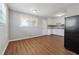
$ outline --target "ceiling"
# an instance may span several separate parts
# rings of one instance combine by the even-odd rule
[[[56,17],[56,14],[63,13],[65,14],[67,12],[67,8],[68,8],[73,5],[74,5],[76,4],[66,3],[8,3],[8,7],[12,10],[13,10],[26,13],[39,16],[48,17]],[[40,11],[36,13],[33,13],[32,9],[38,9]]]

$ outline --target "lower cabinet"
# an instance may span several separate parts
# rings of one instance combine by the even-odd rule
[[[48,35],[52,34],[57,35],[64,36],[64,29],[48,29]]]

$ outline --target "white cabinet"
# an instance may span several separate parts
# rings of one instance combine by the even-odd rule
[[[52,34],[62,36],[64,36],[64,29],[48,29],[48,35]]]
[[[63,36],[64,36],[64,29],[52,29],[52,34]]]
[[[52,19],[48,19],[48,25],[57,25],[58,23],[63,24],[64,24],[64,20],[65,22],[64,17],[60,17],[58,18]]]
[[[53,19],[48,19],[48,25],[56,25],[56,21]]]

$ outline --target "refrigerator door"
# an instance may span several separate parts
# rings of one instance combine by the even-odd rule
[[[70,50],[79,54],[79,15],[75,16],[67,17],[65,19],[65,33],[64,36],[65,34],[64,40],[65,38],[64,42],[65,48],[69,49]]]

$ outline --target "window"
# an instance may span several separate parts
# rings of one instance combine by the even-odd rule
[[[3,20],[2,15],[2,4],[0,4],[0,25],[2,25],[2,18]]]
[[[6,17],[7,19],[6,10],[6,6],[4,4],[0,3],[0,25],[2,25],[6,24]]]

